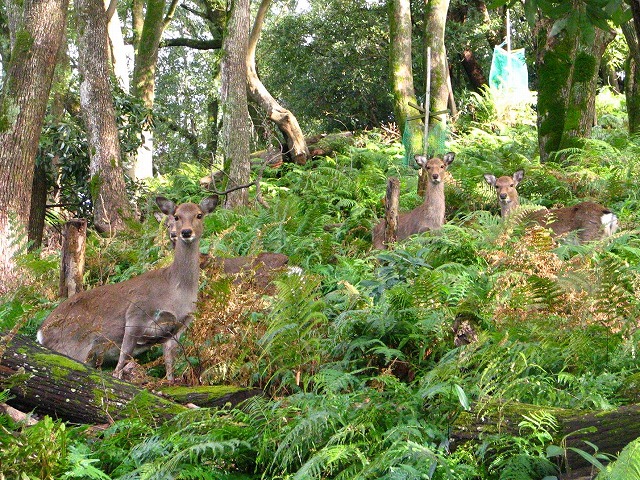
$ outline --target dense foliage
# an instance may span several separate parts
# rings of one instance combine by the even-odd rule
[[[229,311],[219,319],[219,305],[236,300],[228,283],[207,279],[196,329],[214,322],[233,322],[241,336],[218,335],[213,344],[225,355],[201,356],[200,371],[225,371],[209,378],[234,384],[262,386],[270,397],[253,399],[235,409],[194,409],[158,426],[132,417],[96,432],[44,418],[34,427],[19,426],[0,415],[1,478],[166,479],[333,478],[536,479],[555,474],[566,453],[553,415],[523,416],[519,435],[486,434],[453,450],[448,440],[459,416],[471,407],[488,412],[507,401],[584,410],[607,410],[639,401],[630,381],[637,372],[640,261],[637,188],[640,172],[635,161],[640,144],[623,134],[624,116],[617,97],[604,92],[599,98],[600,125],[584,148],[563,152],[555,162],[537,163],[535,131],[525,109],[518,127],[507,126],[498,115],[490,97],[472,96],[448,146],[457,153],[447,188],[447,225],[438,233],[415,236],[388,252],[371,252],[369,231],[383,211],[380,201],[388,175],[401,177],[401,210],[417,205],[415,169],[405,167],[401,145],[373,130],[358,137],[356,145],[303,166],[286,165],[263,176],[262,191],[269,204],[239,211],[220,210],[207,218],[203,246],[213,253],[231,256],[269,251],[286,253],[305,273],[280,276],[265,308]],[[589,245],[555,242],[546,230],[523,228],[521,215],[504,222],[498,218],[495,194],[483,181],[482,173],[509,174],[522,167],[526,174],[520,189],[523,203],[551,206],[589,198],[606,204],[618,213],[623,229],[612,238]],[[166,261],[165,229],[150,216],[137,233],[112,239],[89,237],[87,281],[92,284],[119,281]],[[22,259],[32,279],[0,304],[1,330],[17,326],[30,335],[54,304],[56,259],[32,254]],[[152,189],[180,201],[199,198],[202,167],[187,164],[156,183]],[[631,445],[603,478],[635,468],[637,448]],[[603,457],[595,445],[584,444],[583,454],[597,464]],[[195,335],[187,340],[196,351],[212,347]],[[176,365],[183,371],[194,368],[193,360]]]

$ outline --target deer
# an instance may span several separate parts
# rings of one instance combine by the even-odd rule
[[[604,238],[613,235],[618,227],[618,218],[610,209],[598,203],[590,201],[585,201],[572,206],[552,209],[543,209],[531,213],[529,218],[543,227],[551,229],[554,239],[563,236],[576,231],[579,243],[583,243]],[[506,218],[520,205],[518,192],[516,188],[524,176],[524,170],[518,170],[511,176],[502,176],[497,178],[491,174],[484,174],[485,181],[496,190],[498,202],[501,209],[501,217]]]
[[[409,212],[402,213],[398,216],[397,237],[398,242],[412,235],[440,229],[445,221],[445,198],[443,177],[447,169],[456,156],[452,151],[441,157],[428,158],[422,155],[415,155],[414,159],[423,170],[423,174],[427,176],[427,182],[423,203]],[[385,249],[384,237],[387,220],[383,219],[374,227],[372,234],[372,246],[376,249]]]
[[[157,344],[162,344],[167,381],[174,381],[173,367],[179,340],[193,319],[199,286],[200,260],[199,244],[203,233],[203,217],[214,210],[218,203],[218,195],[213,195],[202,200],[199,205],[189,202],[178,205],[164,197],[157,197],[156,202],[161,211],[172,219],[177,237],[173,262],[169,266],[149,271],[120,283],[108,284],[78,293],[57,306],[45,320],[37,333],[37,340],[44,346],[84,363],[97,367],[105,363],[117,363],[113,375],[122,379],[123,368],[135,356]]]

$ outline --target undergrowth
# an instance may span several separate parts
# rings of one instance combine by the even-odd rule
[[[637,373],[640,261],[636,186],[640,180],[636,142],[602,130],[582,148],[563,152],[542,166],[537,160],[535,130],[492,121],[493,111],[478,106],[486,121],[465,123],[448,147],[457,154],[447,186],[447,223],[438,233],[415,236],[385,252],[370,251],[370,230],[384,212],[382,202],[387,176],[400,177],[402,211],[418,205],[416,170],[403,164],[401,145],[382,141],[375,131],[362,134],[355,146],[303,166],[289,165],[264,173],[262,190],[269,209],[257,205],[240,210],[219,210],[206,218],[202,247],[212,255],[229,257],[270,252],[283,253],[302,273],[278,272],[267,291],[236,283],[209,270],[204,276],[197,316],[182,344],[184,354],[175,366],[187,381],[261,387],[269,396],[253,398],[237,408],[190,410],[155,428],[135,418],[119,421],[100,432],[71,428],[47,418],[34,427],[21,427],[0,416],[1,462],[4,478],[117,478],[121,479],[202,478],[362,479],[431,478],[438,479],[541,478],[558,473],[557,445],[561,443],[554,416],[523,417],[518,433],[483,434],[474,442],[450,445],[459,417],[470,409],[491,413],[501,405],[516,402],[584,411],[607,410],[638,400],[630,381]],[[520,190],[525,213],[536,205],[569,205],[585,198],[609,205],[619,215],[621,230],[612,237],[585,246],[553,239],[545,229],[527,227],[522,215],[501,222],[494,193],[484,182],[482,174],[509,175],[520,168],[526,171]],[[85,281],[90,286],[119,281],[169,262],[170,252],[165,227],[152,216],[150,206],[143,224],[131,226],[129,234],[110,239],[89,235]],[[55,304],[56,257],[31,255],[22,258],[31,282],[8,295],[0,305],[0,329],[18,328],[30,336]],[[179,201],[199,199],[201,167],[185,165],[155,185],[157,192]],[[632,463],[623,456],[615,471]]]

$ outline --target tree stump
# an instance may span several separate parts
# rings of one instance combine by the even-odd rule
[[[387,248],[390,248],[397,240],[398,219],[399,199],[399,180],[395,177],[390,177],[388,180],[385,201],[385,217],[386,223],[384,237],[384,243]]]
[[[59,287],[59,296],[63,298],[67,298],[83,290],[83,279],[85,260],[85,251],[87,227],[87,219],[72,219],[65,224],[63,237],[62,252]]]

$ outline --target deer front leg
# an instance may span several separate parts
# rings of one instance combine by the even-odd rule
[[[179,340],[193,319],[193,315],[187,315],[184,320],[183,324],[178,331],[165,342],[163,346],[163,350],[166,374],[167,380],[172,381],[174,380],[174,374],[173,367],[176,355],[176,350],[179,344]]]

